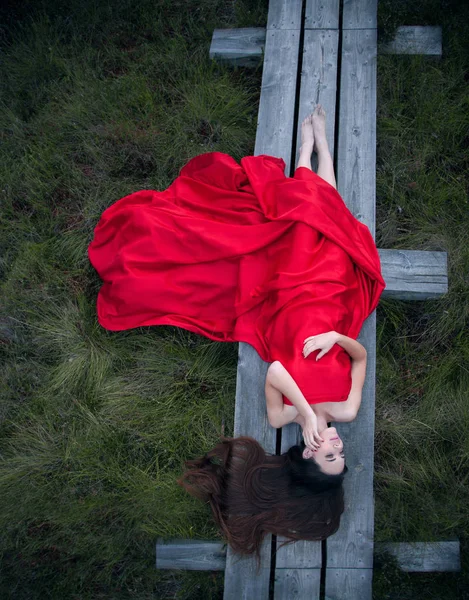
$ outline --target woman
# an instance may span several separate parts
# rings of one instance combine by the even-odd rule
[[[262,359],[270,363],[266,384],[267,412],[274,428],[294,420],[302,425],[305,441],[304,458],[316,462],[324,473],[335,475],[344,470],[343,446],[334,428],[327,428],[327,421],[352,420],[358,410],[365,373],[366,351],[356,340],[364,321],[374,309],[384,288],[378,252],[369,230],[352,215],[335,189],[335,176],[325,134],[325,114],[320,106],[303,122],[300,158],[293,179],[284,175],[284,160],[266,155],[243,157],[240,165],[226,154],[212,152],[190,159],[171,186],[163,192],[144,190],[121,199],[104,212],[89,248],[89,258],[104,281],[98,297],[98,317],[102,326],[114,331],[145,325],[176,325],[218,341],[242,341],[253,345]],[[310,157],[314,148],[318,155],[318,176],[311,169]]]
[[[270,424],[274,427],[279,428],[290,422],[296,422],[301,425],[306,446],[302,454],[305,459],[313,458],[323,472],[333,475],[341,473],[344,469],[345,459],[343,444],[335,428],[326,426],[329,421],[340,422],[352,421],[356,417],[361,401],[362,390],[365,378],[367,353],[364,347],[354,339],[333,330],[298,340],[294,359],[290,361],[292,375],[279,360],[274,361],[268,369],[265,388],[267,411]],[[351,357],[351,385],[347,396],[340,397],[344,392],[338,393],[334,390],[330,398],[311,395],[307,398],[298,385],[296,380],[314,379],[315,365],[304,361],[317,352],[314,359],[318,361],[332,349],[335,344]],[[304,167],[311,170],[310,158],[314,148],[318,159],[317,175],[336,189],[336,183],[332,161],[327,142],[325,131],[325,112],[319,104],[312,114],[303,121],[300,154],[297,168]],[[302,357],[298,357],[301,346]]]

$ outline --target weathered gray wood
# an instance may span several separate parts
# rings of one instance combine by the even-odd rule
[[[271,536],[269,535],[264,541],[261,551],[261,566],[259,570],[257,568],[257,563],[255,559],[251,557],[241,557],[233,553],[230,547],[228,547],[224,581],[224,600],[251,600],[254,598],[260,600],[268,600],[271,566]]]
[[[358,340],[367,348],[367,373],[362,395],[362,404],[357,418],[351,423],[340,423],[336,425],[344,444],[346,459],[349,471],[344,480],[345,508],[338,532],[327,539],[327,567],[342,569],[371,569],[373,562],[373,543],[374,521],[373,490],[374,411],[375,401],[376,335],[376,311],[365,322]]]
[[[268,423],[265,406],[264,384],[268,365],[262,361],[255,350],[248,344],[240,343],[237,374],[234,431],[234,436],[247,435],[257,439],[267,452],[275,454],[276,431]],[[224,600],[249,600],[254,597],[260,600],[267,599],[269,590],[271,547],[271,534],[265,540],[262,549],[262,567],[258,573],[255,558],[245,557],[241,558],[228,547],[225,574]]]
[[[209,53],[209,57],[220,62],[227,62],[234,65],[241,66],[255,66],[261,62],[265,46],[266,28],[239,28],[237,29],[215,29],[213,33],[212,40]]]
[[[438,26],[402,26],[397,29],[395,37],[391,42],[380,45],[379,51],[385,54],[401,54],[414,55],[418,54],[438,56],[442,56],[442,29]]]
[[[374,237],[375,233],[376,150],[376,30],[350,30],[343,33],[340,105],[339,126],[339,140],[337,174],[338,189],[347,205],[357,219],[366,224]]]
[[[339,10],[340,4],[339,0],[307,0],[305,10],[305,20],[304,24],[305,30],[312,29],[337,29],[339,25]]]
[[[292,142],[297,70],[302,4],[301,0],[270,0],[261,91],[255,149],[254,155],[268,154],[284,158],[286,165],[286,174],[289,174]],[[258,440],[267,452],[274,454],[276,431],[268,424],[265,407],[264,385],[267,366],[250,345],[241,343],[239,348],[234,435],[249,435]],[[224,600],[263,600],[268,598],[270,566],[271,535],[265,538],[262,550],[262,567],[259,573],[255,558],[239,558],[228,547],[225,575]]]
[[[278,536],[277,541],[275,580],[280,582],[279,587],[275,586],[275,600],[288,600],[294,595],[288,595],[291,591],[291,585],[296,585],[297,578],[295,574],[297,569],[304,569],[308,574],[305,580],[309,586],[313,586],[314,590],[319,590],[322,561],[321,543],[303,540],[282,546],[285,541],[284,536]],[[281,447],[281,453],[286,452],[290,447],[299,443],[302,439],[301,430],[297,424],[290,424],[282,428]],[[312,593],[308,596],[304,596],[312,599],[320,597]]]
[[[333,30],[306,30],[304,34],[303,59],[300,87],[299,117],[297,125],[297,158],[301,141],[301,123],[303,119],[314,107],[316,103],[321,102],[327,109],[331,117],[327,121],[327,132],[328,140],[332,153],[334,146],[335,105],[336,101],[338,32]],[[322,562],[321,543],[304,541],[298,542],[281,547],[285,539],[280,536],[277,541],[276,575],[283,584],[275,590],[275,596],[282,593],[278,598],[288,598],[289,588],[287,584],[296,581],[294,574],[298,568],[308,568],[308,581],[319,593],[320,569]],[[301,430],[295,423],[282,428],[281,449],[282,454],[301,440]],[[315,9],[316,19],[322,18],[325,24],[330,17],[334,1],[330,6],[321,8],[320,3],[310,1],[307,5],[312,16]],[[292,569],[287,575],[282,569]]]
[[[267,30],[274,29],[281,29],[286,30],[291,29],[299,31],[301,28],[302,0],[269,0],[269,8],[267,26]]]
[[[326,133],[330,150],[332,155],[334,150],[335,119],[337,84],[338,30],[306,30],[304,36],[303,57],[300,92],[299,111],[299,117],[297,125],[297,160],[301,143],[301,124],[304,118],[311,112],[317,103],[321,103],[325,108],[328,114],[326,122]]]
[[[321,549],[321,543],[301,540],[281,546],[285,540],[277,538],[276,569],[320,569],[322,564]]]
[[[459,541],[447,541],[445,542],[439,542],[393,543],[376,543],[375,548],[377,553],[386,552],[395,557],[401,570],[409,572],[456,572],[461,570],[460,555],[460,546]]]
[[[342,26],[343,30],[352,29],[376,29],[377,25],[377,0],[344,0],[343,7],[343,13]]]
[[[264,54],[266,34],[266,28],[214,29],[209,55],[211,59],[232,64],[236,66],[254,67],[260,63]],[[441,27],[423,26],[402,26],[397,29],[396,36],[393,41],[379,45],[379,52],[385,54],[419,54],[437,56],[442,56],[442,34]],[[311,12],[317,11],[309,17],[306,13],[305,28],[305,54],[308,47],[308,36],[311,31],[326,31],[330,37],[334,37],[335,23],[336,19],[332,18],[330,7],[338,3],[334,0],[330,4],[320,4],[316,1],[310,0],[307,5]],[[330,53],[330,48],[325,46],[325,51],[322,60],[335,65],[337,61],[332,59]],[[319,100],[314,92],[311,97],[323,103],[328,108],[328,112],[332,115],[331,104],[324,99]],[[315,67],[315,71],[321,68],[321,64],[312,63]],[[313,80],[317,74],[312,73]],[[331,25],[322,27],[328,23]]]
[[[320,569],[281,569],[276,571],[274,587],[274,596],[275,600],[291,600],[296,599],[301,600],[305,599],[312,600],[319,598],[320,588],[321,573]]]
[[[386,283],[386,287],[382,297],[410,300],[421,300],[438,297],[448,292],[447,257],[446,252],[379,249],[383,277]]]
[[[255,155],[268,154],[283,158],[286,163],[286,175],[290,174],[291,144],[294,125],[293,121],[295,104],[299,35],[298,30],[273,30],[267,32],[258,121],[255,149]]]
[[[159,537],[156,547],[156,569],[165,569],[198,570],[222,570],[225,568],[226,556],[226,545],[222,543],[193,540],[188,539],[172,540],[164,540]]]
[[[412,543],[378,542],[374,543],[374,553],[375,559],[388,553],[397,558],[398,565],[403,571],[414,572],[456,572],[461,570],[460,557],[460,544],[458,540],[439,542],[418,542]],[[221,542],[184,539],[165,541],[159,538],[156,545],[156,568],[161,569],[204,570],[221,570],[225,568],[227,545]],[[309,552],[308,542],[301,541],[277,551],[277,566],[279,570],[300,569],[307,571],[315,568],[319,569],[321,564],[320,559],[316,553]]]
[[[373,533],[374,529],[373,478],[374,424],[376,349],[376,313],[374,312],[364,323],[359,339],[368,351],[367,374],[362,394],[362,405],[357,418],[351,423],[336,425],[344,442],[349,471],[344,484],[346,506],[339,531],[327,540],[327,558],[326,593],[333,597],[340,589],[340,598],[371,598],[371,579],[373,560]],[[353,214],[368,226],[373,236],[375,231],[376,106],[376,30],[358,30],[343,31],[338,153],[338,189]],[[350,595],[345,594],[344,589],[350,589]]]
[[[372,568],[368,569],[327,569],[325,596],[325,600],[364,600],[371,597],[372,575]]]
[[[242,342],[239,347],[234,426],[234,436],[246,435],[256,438],[266,451],[275,454],[276,430],[271,427],[268,421],[265,404],[264,386],[268,364],[261,360],[253,347]]]

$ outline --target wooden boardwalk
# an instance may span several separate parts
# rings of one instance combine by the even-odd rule
[[[286,175],[293,175],[300,137],[300,123],[318,101],[323,104],[328,114],[327,134],[331,152],[335,153],[338,190],[354,215],[375,234],[376,114],[377,0],[328,0],[271,0],[265,37],[264,62],[255,154],[268,154],[283,158],[286,164]],[[263,545],[261,567],[258,572],[255,559],[238,557],[228,547],[226,555],[224,600],[256,600],[302,598],[319,599],[322,584],[327,600],[371,599],[374,517],[373,482],[376,340],[376,317],[374,312],[364,324],[359,339],[367,350],[367,372],[361,408],[355,422],[336,425],[345,444],[349,472],[345,479],[346,506],[339,531],[325,542],[297,542],[273,552],[281,542],[268,536]],[[447,291],[446,253],[380,250],[387,295],[397,298],[412,299],[435,297]],[[276,453],[277,432],[268,423],[265,405],[264,384],[268,364],[263,362],[251,346],[241,343],[239,347],[234,435],[249,435],[258,440],[267,452]],[[300,439],[301,432],[297,425],[288,425],[280,433],[281,452],[285,451]]]

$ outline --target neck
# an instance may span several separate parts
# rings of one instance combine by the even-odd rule
[[[321,415],[317,415],[318,432],[320,433],[329,427],[326,419],[324,415],[320,414]]]

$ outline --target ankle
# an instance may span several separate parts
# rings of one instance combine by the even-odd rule
[[[300,147],[300,151],[299,149],[300,154],[307,154],[311,155],[313,151],[314,146],[314,142],[303,142]]]
[[[322,158],[329,158],[331,157],[328,144],[327,139],[324,138],[323,140],[316,140],[315,143],[314,149],[318,157],[318,160]]]

